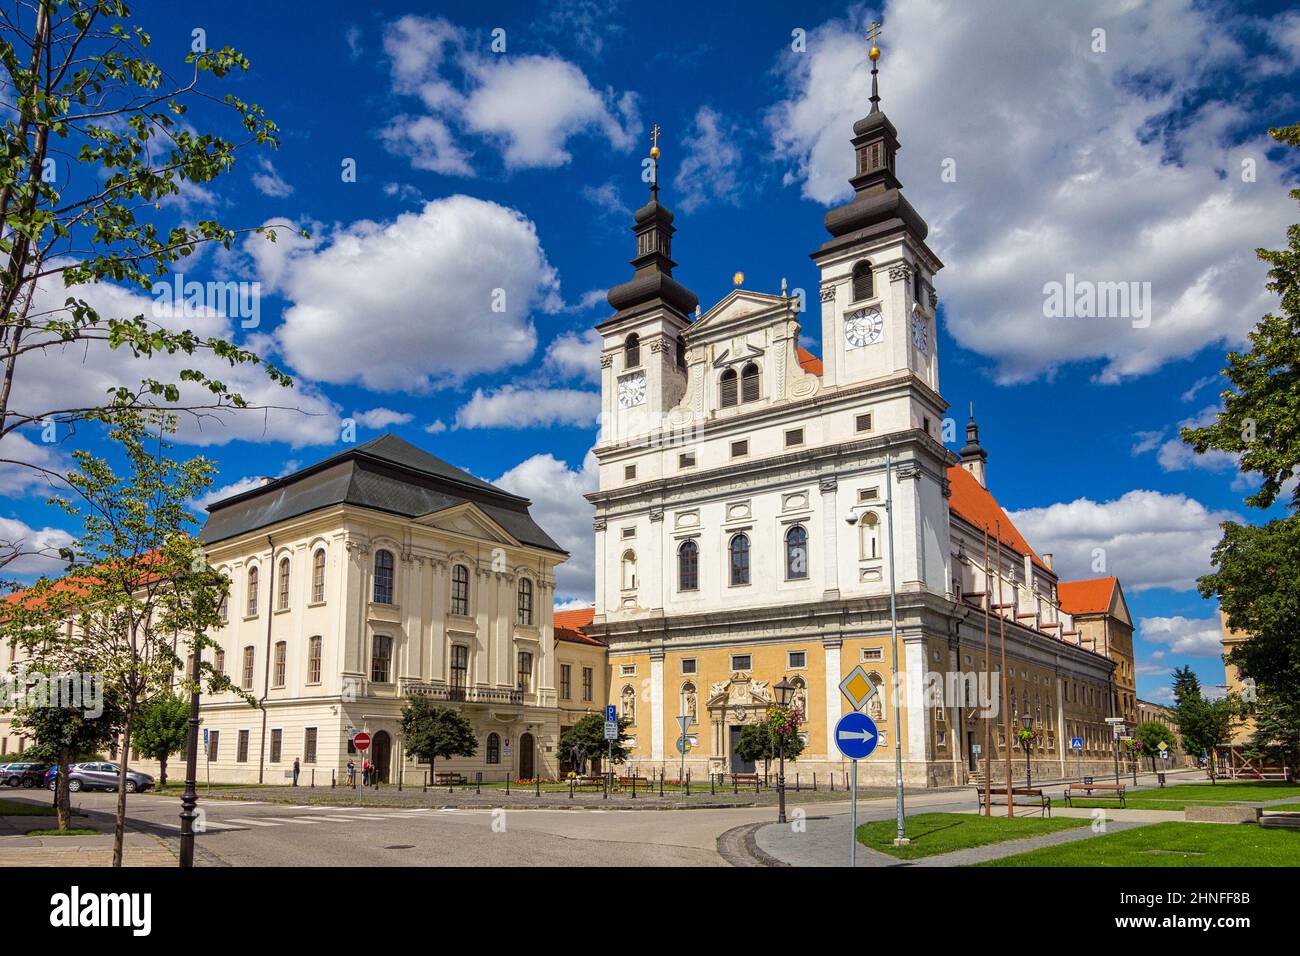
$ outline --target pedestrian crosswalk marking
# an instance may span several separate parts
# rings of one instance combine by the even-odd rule
[[[283,823],[269,820],[260,820],[237,818],[228,818],[228,822],[233,823],[241,824],[254,827],[273,827],[283,825]]]

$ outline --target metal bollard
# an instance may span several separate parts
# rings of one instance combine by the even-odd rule
[[[427,793],[428,787],[428,770],[423,772],[422,788],[422,792]]]
[[[315,787],[314,779],[315,777],[315,768],[312,768],[311,775],[311,780],[310,787],[313,788]]]
[[[536,796],[538,798],[540,798],[540,774],[535,778]]]
[[[482,772],[476,772],[476,794],[481,795]]]

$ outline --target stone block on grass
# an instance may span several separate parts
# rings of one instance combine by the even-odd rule
[[[1239,805],[1224,805],[1222,806],[1186,806],[1185,811],[1185,819],[1190,822],[1231,823],[1259,823],[1261,812],[1259,808]]]

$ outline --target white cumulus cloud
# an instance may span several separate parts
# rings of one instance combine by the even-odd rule
[[[1178,616],[1140,618],[1138,622],[1138,636],[1147,641],[1168,646],[1170,650],[1176,654],[1195,656],[1217,656],[1222,654],[1221,633],[1218,618],[1197,619]]]
[[[540,526],[570,553],[570,558],[557,569],[557,602],[581,602],[580,606],[590,605],[594,598],[594,535],[592,527],[594,508],[583,496],[598,489],[598,471],[595,456],[588,452],[581,467],[573,470],[564,462],[549,454],[533,455],[492,482],[507,491],[529,498],[533,503],[530,513]]]
[[[593,426],[599,412],[600,396],[595,392],[573,389],[524,388],[512,385],[506,385],[490,393],[477,388],[470,400],[456,412],[457,428],[522,428],[564,425],[587,427]]]

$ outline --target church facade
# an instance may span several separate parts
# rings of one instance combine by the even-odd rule
[[[1002,715],[1039,732],[1028,752],[1036,778],[1110,766],[1117,673],[1131,673],[1131,644],[1088,642],[1062,601],[1050,556],[1036,554],[986,488],[987,459],[973,415],[959,455],[944,447],[942,428],[948,405],[939,388],[935,280],[943,265],[926,243],[927,225],[904,196],[896,173],[897,131],[879,107],[874,68],[871,112],[853,126],[854,199],[826,214],[827,239],[811,256],[819,271],[820,360],[799,346],[803,301],[795,296],[737,289],[705,311],[673,273],[674,216],[660,200],[656,173],[649,202],[635,213],[634,275],[608,292],[612,314],[600,324],[602,413],[595,523],[595,608],[586,632],[608,645],[610,700],[631,723],[633,764],[673,770],[679,766],[679,716],[688,720],[686,765],[695,776],[751,770],[733,751],[745,725],[764,719],[782,678],[793,684],[805,748],[790,772],[847,772],[832,739],[836,722],[849,708],[837,685],[861,663],[879,692],[867,706],[881,731],[881,745],[858,769],[864,783],[893,783],[895,740],[901,741],[904,778],[912,786],[964,783],[982,771],[982,754],[993,753],[993,778],[1003,779],[1009,749],[1015,777],[1024,778],[1026,751]],[[890,624],[890,578],[897,594],[897,643]]]

